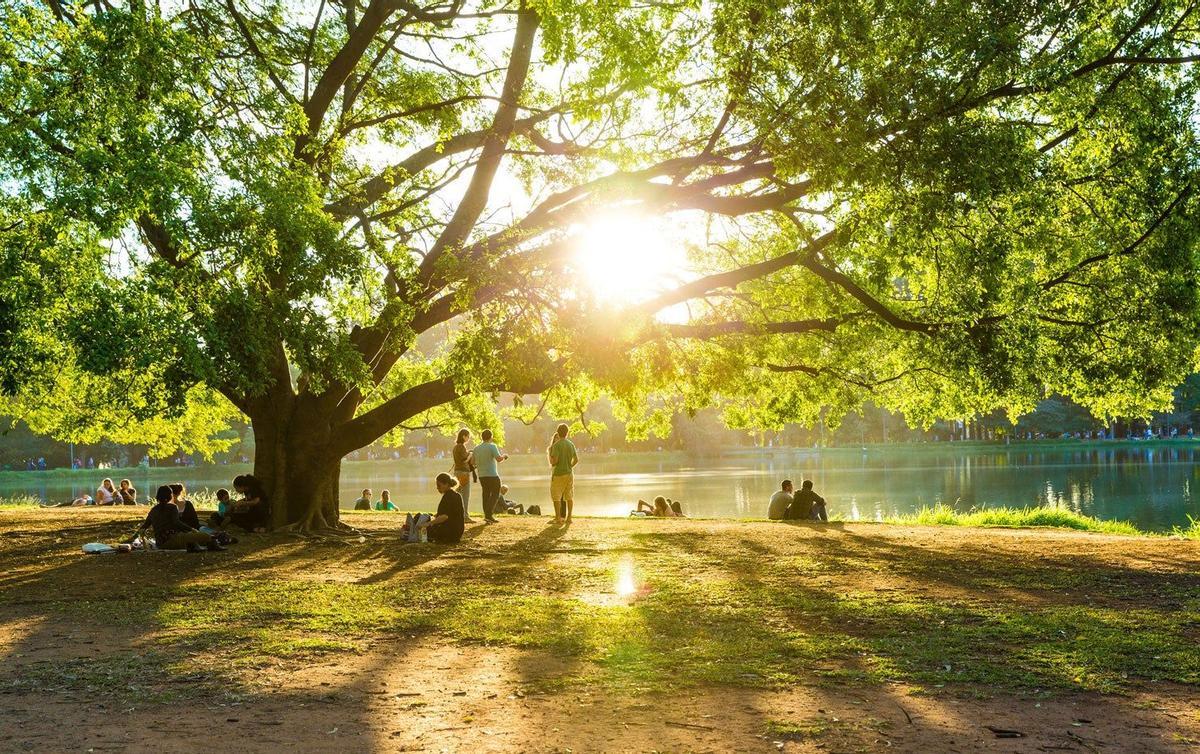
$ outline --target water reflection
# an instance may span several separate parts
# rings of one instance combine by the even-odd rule
[[[832,450],[790,449],[734,454],[711,460],[668,454],[608,456],[583,453],[575,484],[577,514],[626,516],[639,500],[661,495],[682,501],[688,515],[708,517],[762,517],[767,503],[783,478],[812,479],[818,492],[829,501],[830,512],[852,519],[873,520],[941,503],[963,510],[975,507],[1054,505],[1101,518],[1130,520],[1142,528],[1163,529],[1186,524],[1188,515],[1200,518],[1200,506],[1191,494],[1200,443],[1040,449],[1029,447],[958,448],[952,445]],[[442,459],[347,463],[341,475],[343,505],[349,505],[363,487],[389,489],[401,510],[437,505],[428,480],[446,467]],[[512,500],[550,510],[547,470],[543,456],[515,456],[501,468]],[[106,471],[91,475],[34,477],[21,473],[21,483],[0,481],[0,495],[31,494],[52,500],[68,500],[86,490],[91,494]],[[179,480],[196,490],[228,486],[233,475],[249,470],[244,467],[143,470],[130,477],[144,494],[160,483]],[[472,506],[480,505],[475,492]]]

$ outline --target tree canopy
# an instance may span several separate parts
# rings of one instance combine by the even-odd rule
[[[44,430],[78,431],[98,405],[105,424],[143,433],[215,422],[236,409],[256,431],[256,472],[293,499],[336,482],[336,458],[399,428],[467,419],[483,424],[498,393],[542,394],[559,413],[576,411],[602,392],[614,396],[633,432],[665,430],[671,412],[720,405],[731,424],[760,427],[841,415],[868,399],[921,421],[1006,409],[1019,414],[1050,393],[1071,397],[1098,415],[1135,414],[1170,403],[1172,387],[1194,368],[1196,341],[1197,10],[1193,2],[913,0],[654,2],[631,0],[391,0],[96,2],[0,0],[0,258],[8,283],[0,297],[0,389],[7,414],[40,418]],[[603,249],[580,238],[612,214],[673,218],[682,264],[647,289],[641,264],[622,272],[642,295],[626,297],[590,284]],[[285,519],[310,524],[334,516],[326,501],[289,507]]]

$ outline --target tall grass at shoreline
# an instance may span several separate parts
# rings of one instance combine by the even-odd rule
[[[1148,534],[1129,522],[1101,520],[1065,509],[1048,507],[1020,508],[1000,507],[961,512],[942,504],[931,507],[926,506],[914,513],[888,517],[882,520],[886,523],[905,525],[1027,528],[1038,527],[1060,528],[1129,536],[1143,536]],[[1193,528],[1200,528],[1193,524]]]

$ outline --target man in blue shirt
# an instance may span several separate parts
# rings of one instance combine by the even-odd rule
[[[494,523],[498,521],[494,515],[497,502],[500,494],[501,482],[498,470],[498,464],[506,460],[509,456],[503,453],[492,440],[493,434],[490,430],[483,430],[481,434],[481,443],[475,447],[473,451],[477,474],[482,490],[484,516],[486,523]]]

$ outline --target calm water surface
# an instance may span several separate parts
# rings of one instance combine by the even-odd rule
[[[1090,446],[1077,448],[997,447],[940,447],[803,450],[776,450],[709,459],[670,454],[582,455],[576,478],[577,514],[624,516],[637,502],[659,494],[682,501],[689,515],[711,517],[764,517],[768,499],[783,478],[813,478],[817,492],[828,500],[830,511],[848,519],[871,520],[940,503],[962,510],[986,507],[1055,505],[1104,519],[1129,520],[1143,528],[1159,530],[1186,524],[1189,515],[1200,519],[1200,507],[1192,495],[1200,442],[1178,444]],[[349,506],[363,487],[389,490],[400,509],[435,506],[437,498],[431,478],[448,467],[448,460],[353,461],[342,466],[342,506]],[[0,495],[31,494],[52,500],[68,499],[84,491],[93,491],[106,471],[44,475],[0,473]],[[500,466],[511,499],[526,504],[537,503],[550,512],[547,470],[543,456],[516,456]],[[216,490],[246,468],[224,467],[141,469],[129,475],[144,496],[159,482],[182,480],[191,488]],[[480,509],[479,488],[472,488],[472,510]]]

